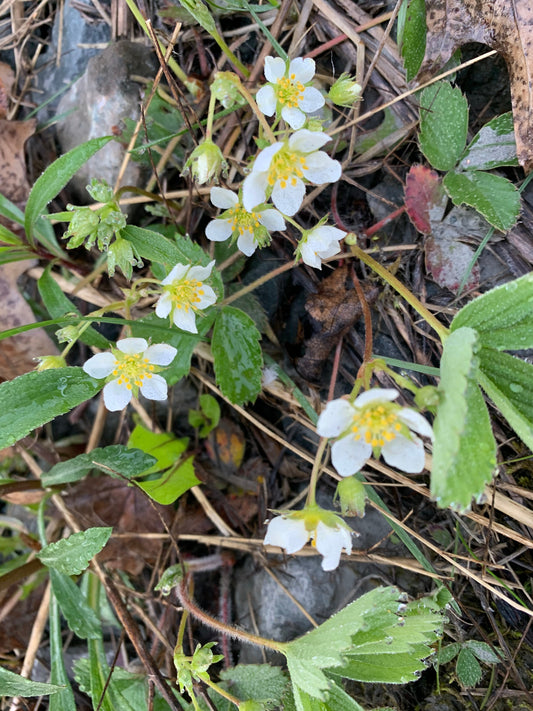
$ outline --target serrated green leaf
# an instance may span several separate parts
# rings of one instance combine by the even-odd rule
[[[55,694],[61,691],[62,687],[52,684],[48,684],[29,680],[0,666],[0,696],[15,696],[28,697]]]
[[[484,347],[502,350],[520,350],[533,347],[533,273],[529,273],[517,279],[495,288],[478,297],[462,308],[456,315],[451,324],[452,331],[465,326],[475,329],[479,333],[480,341]]]
[[[36,222],[45,211],[47,205],[63,188],[81,167],[97,152],[113,139],[113,135],[92,139],[76,147],[53,162],[35,182],[29,196],[26,206],[24,224],[27,237],[31,241],[34,236]]]
[[[164,505],[174,503],[180,496],[191,488],[201,483],[195,475],[193,463],[194,459],[192,455],[181,464],[173,466],[164,473],[159,479],[142,482],[137,482],[138,486],[145,491],[148,496],[157,502]]]
[[[496,117],[483,126],[467,148],[457,168],[459,170],[489,170],[503,166],[518,166],[516,151],[516,145],[512,112],[509,112]]]
[[[490,645],[484,642],[475,640],[469,640],[465,642],[464,646],[468,649],[481,661],[488,664],[495,664],[500,662],[503,660],[503,656],[498,655],[497,651],[493,649]]]
[[[297,686],[293,686],[293,693],[297,711],[364,711],[364,709],[336,683],[332,683],[326,700],[323,701],[312,696],[305,690]]]
[[[462,510],[468,509],[472,500],[482,494],[485,485],[492,477],[496,461],[496,446],[486,405],[477,385],[478,365],[478,335],[473,329],[464,327],[452,332],[445,342],[441,363],[440,400],[434,425],[434,435],[433,462],[431,480],[431,494],[439,506]]]
[[[67,314],[73,313],[81,316],[80,312],[65,294],[51,275],[51,264],[44,271],[38,281],[38,289],[45,306],[52,319],[61,317]],[[108,340],[91,326],[88,326],[83,332],[79,340],[87,345],[96,347],[103,350],[108,349],[110,345]]]
[[[409,83],[416,75],[420,67],[425,54],[427,29],[426,24],[426,13],[425,0],[408,0],[404,3],[405,9],[405,16],[400,28],[400,17],[398,18],[399,32],[399,41],[401,48],[401,54],[406,72],[406,78]]]
[[[462,647],[460,643],[452,643],[448,645],[443,647],[438,651],[437,658],[438,663],[443,665],[453,660],[459,653]]]
[[[53,594],[70,629],[80,638],[85,639],[89,638],[94,639],[98,638],[101,634],[101,630],[100,621],[92,609],[88,604],[80,589],[70,577],[61,573],[51,567],[49,571]]]
[[[249,401],[254,401],[261,390],[261,383],[263,359],[260,343],[261,336],[251,318],[238,309],[226,305],[218,314],[214,326],[211,346],[214,358],[214,368],[217,382],[223,394],[234,404],[241,405]]]
[[[103,382],[93,379],[80,368],[72,367],[31,372],[20,376],[11,381],[0,384],[0,450],[13,444],[36,428],[67,412],[97,394],[103,386]]]
[[[256,295],[252,293],[248,293],[232,302],[234,307],[240,309],[249,316],[254,322],[258,330],[262,333],[267,333],[269,326],[268,316],[264,308]],[[226,293],[230,295],[240,290],[242,286],[238,284],[231,284]]]
[[[230,691],[232,695],[243,701],[250,700],[257,703],[259,707],[266,710],[276,708],[280,708],[283,695],[287,687],[288,680],[281,668],[264,664],[241,664],[235,667],[223,670],[220,674],[221,680],[220,684],[223,689]],[[216,704],[218,711],[231,711],[234,706],[229,700],[221,699],[219,695],[214,692],[210,696]]]
[[[87,568],[92,558],[98,554],[110,538],[112,531],[112,527],[94,527],[72,535],[43,547],[37,556],[43,564],[66,575],[79,575]]]
[[[53,486],[78,481],[94,469],[99,469],[110,476],[131,478],[145,472],[156,463],[156,458],[138,449],[130,448],[123,445],[112,445],[104,448],[98,448],[53,466],[48,472],[43,472],[42,481],[44,486]]]
[[[459,682],[465,687],[469,687],[477,685],[481,679],[482,675],[482,670],[479,663],[471,651],[463,646],[458,656],[456,666],[456,671]]]
[[[480,353],[480,371],[478,377],[481,386],[519,437],[529,448],[533,450],[533,365],[511,355],[490,349],[483,348]]]
[[[465,148],[468,128],[468,104],[466,99],[459,88],[453,88],[449,82],[440,81],[424,89],[420,96],[420,130],[419,139],[421,151],[434,168],[444,171],[452,170],[460,158]]]
[[[426,647],[423,652],[415,650],[393,655],[386,658],[369,655],[350,655],[348,663],[342,667],[331,671],[336,675],[358,681],[370,683],[408,683],[416,680],[427,665],[416,657],[422,652],[422,658],[427,658],[432,650]]]
[[[455,205],[467,204],[481,213],[490,224],[502,231],[508,231],[517,221],[520,211],[520,194],[512,183],[504,177],[480,171],[475,170],[462,173],[450,172],[443,178],[443,186]]]

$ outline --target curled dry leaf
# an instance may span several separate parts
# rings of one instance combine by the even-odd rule
[[[0,62],[0,119],[6,118],[9,104],[9,98],[14,81],[14,73],[10,66],[4,62]]]
[[[501,54],[506,62],[510,80],[518,160],[527,172],[533,170],[533,100],[531,80],[533,73],[533,6],[529,0],[448,0],[426,0],[426,14],[427,28],[426,53],[417,78],[421,82],[434,76],[443,66],[458,47],[469,42],[483,43]]]

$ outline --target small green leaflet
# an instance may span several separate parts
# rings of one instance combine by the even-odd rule
[[[80,638],[85,639],[89,638],[96,639],[101,636],[101,629],[100,622],[94,611],[88,604],[80,589],[70,577],[58,571],[51,567],[49,571],[53,594],[70,629]]]
[[[487,408],[477,384],[478,368],[477,352],[479,347],[477,332],[470,328],[464,327],[452,332],[445,342],[441,363],[440,400],[433,429],[435,437],[431,481],[431,494],[440,507],[467,511],[473,498],[478,498],[483,492],[485,484],[491,480],[496,461],[496,445],[492,431]]]
[[[93,379],[80,368],[72,367],[30,372],[20,376],[11,381],[0,384],[0,450],[13,444],[36,428],[67,412],[97,394],[103,386],[103,382]]]
[[[482,670],[480,665],[473,653],[468,649],[463,647],[459,653],[456,664],[456,671],[459,682],[466,687],[476,686],[482,678]]]
[[[31,681],[0,666],[0,696],[5,696],[16,697],[14,696],[28,697],[55,694],[63,689],[61,686]]]
[[[110,538],[112,531],[112,527],[94,527],[82,532],[72,534],[67,538],[49,544],[41,549],[37,556],[44,565],[66,575],[80,575],[87,567],[91,559],[98,554]]]
[[[516,151],[516,145],[512,113],[509,112],[496,117],[483,126],[467,148],[457,167],[460,171],[477,170],[489,170],[503,166],[518,166]]]
[[[424,89],[420,96],[420,130],[419,139],[421,151],[433,167],[438,170],[447,171],[452,170],[463,153],[466,143],[468,127],[468,103],[459,88],[453,88],[449,82],[440,81]]]
[[[518,191],[510,181],[500,176],[475,170],[461,173],[451,172],[443,178],[443,186],[455,205],[467,204],[481,213],[490,224],[502,231],[508,231],[517,221],[520,211],[520,195]]]
[[[226,306],[221,309],[215,322],[211,346],[214,358],[214,368],[217,382],[223,394],[234,404],[241,405],[249,401],[254,401],[261,389],[261,383],[263,359],[260,343],[261,336],[250,317],[240,310],[230,306]]]
[[[191,488],[202,483],[195,477],[193,462],[193,456],[191,456],[180,464],[176,464],[166,471],[159,479],[142,482],[137,482],[138,486],[145,491],[148,496],[157,502],[164,505],[170,504],[177,500],[180,496]]]
[[[328,693],[327,700],[323,701],[312,696],[305,690],[297,686],[293,685],[293,692],[297,711],[366,711],[362,707],[337,684],[332,683]]]
[[[425,0],[405,0],[402,4],[398,18],[398,41],[401,47],[401,54],[406,72],[406,78],[408,82],[414,79],[420,67],[425,54],[427,29],[426,24],[426,13]]]
[[[533,347],[533,273],[529,273],[519,278],[497,287],[476,298],[461,309],[456,315],[451,324],[452,332],[464,326],[472,328],[478,332],[481,344],[485,347],[501,350],[520,350]]]
[[[36,181],[30,193],[26,206],[24,223],[26,234],[31,243],[36,223],[45,211],[47,205],[63,188],[79,169],[97,152],[113,139],[113,135],[92,139],[78,146],[60,157],[50,165]]]
[[[123,445],[112,445],[107,447],[94,449],[89,453],[85,453],[66,461],[55,465],[47,472],[42,473],[42,481],[44,486],[53,486],[78,481],[94,469],[99,469],[110,476],[131,478],[144,472],[157,462],[154,458],[140,449],[130,448]]]

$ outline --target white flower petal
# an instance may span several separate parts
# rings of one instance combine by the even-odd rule
[[[191,267],[187,275],[188,279],[195,280],[202,282],[211,275],[212,270],[217,260],[212,260],[209,264],[204,267],[202,266],[195,266]]]
[[[212,305],[217,302],[217,297],[214,291],[210,286],[206,284],[202,284],[202,288],[203,294],[199,294],[197,290],[196,294],[200,301],[195,302],[195,307],[201,310],[206,308]]]
[[[124,383],[119,385],[118,380],[114,380],[105,385],[103,391],[104,403],[107,409],[111,411],[118,411],[124,409],[130,401],[132,397],[132,392]]]
[[[177,353],[177,348],[165,343],[150,345],[144,353],[144,358],[147,358],[150,363],[154,365],[167,366],[173,361]]]
[[[207,238],[212,241],[218,242],[223,241],[229,238],[233,232],[231,220],[223,219],[215,219],[210,221],[206,227],[205,233]]]
[[[210,195],[210,199],[213,205],[223,210],[229,209],[238,204],[238,199],[237,195],[228,189],[215,186],[211,188]]]
[[[160,282],[164,285],[170,284],[174,281],[178,281],[182,279],[187,273],[189,269],[189,265],[184,265],[178,262],[171,270],[167,276]]]
[[[239,235],[237,242],[237,246],[240,251],[244,254],[249,257],[256,251],[257,245],[255,241],[253,233],[248,232],[250,231],[245,231],[243,234]]]
[[[282,215],[278,211],[274,209],[266,209],[258,215],[259,222],[271,232],[276,231],[281,231],[286,229],[286,225]]]
[[[250,212],[258,205],[264,203],[266,198],[266,193],[268,185],[268,176],[267,172],[257,173],[259,172],[253,172],[245,178],[243,184],[242,195],[244,208]]]
[[[327,245],[317,250],[318,255],[322,259],[327,259],[336,255],[341,251],[339,242],[335,240]]]
[[[403,408],[398,414],[398,418],[403,422],[411,429],[428,438],[433,439],[433,431],[431,426],[427,420],[418,412],[410,408]]]
[[[143,384],[140,388],[142,395],[148,399],[158,401],[166,400],[168,396],[168,387],[166,381],[161,375],[153,374],[151,378],[146,378],[143,380]]]
[[[311,267],[316,268],[321,270],[322,266],[321,258],[318,253],[314,251],[312,246],[307,242],[302,245],[300,251],[301,257],[304,263]]]
[[[307,179],[311,182],[318,185],[325,183],[331,183],[336,182],[340,179],[342,172],[342,167],[339,161],[332,159],[324,151],[317,151],[306,157],[306,167],[302,167],[302,171]]]
[[[261,173],[269,170],[272,159],[274,156],[283,146],[283,142],[278,142],[266,147],[259,153],[252,166],[252,173]],[[254,207],[261,203],[257,202],[251,207]],[[249,212],[252,208],[249,208],[244,205]]]
[[[300,208],[305,195],[305,184],[298,178],[294,178],[295,185],[292,184],[292,178],[289,178],[289,183],[287,183],[285,188],[281,188],[280,181],[276,181],[272,193],[272,200],[276,208],[282,213],[288,216],[293,216]]]
[[[97,354],[88,359],[83,366],[83,370],[89,375],[94,378],[99,379],[105,378],[113,372],[116,361],[115,356],[111,353],[107,352]]]
[[[319,553],[323,555],[322,568],[326,571],[334,570],[338,567],[342,550],[346,548],[347,553],[351,554],[351,540],[349,531],[340,526],[336,528],[329,527],[320,520],[316,530],[315,541],[316,547]]]
[[[373,388],[360,394],[354,401],[354,407],[360,408],[373,402],[388,401],[393,401],[398,397],[399,393],[396,389]]]
[[[344,477],[349,476],[359,471],[363,466],[372,453],[372,447],[363,440],[356,440],[353,434],[350,434],[334,442],[331,449],[331,457],[333,465],[339,474]]]
[[[156,315],[160,318],[165,318],[169,315],[172,308],[172,298],[169,292],[165,291],[159,299],[156,304],[155,311]]]
[[[277,98],[273,87],[269,85],[264,85],[257,93],[255,98],[260,111],[265,115],[269,117],[273,116],[276,112]]]
[[[295,81],[298,81],[305,85],[312,80],[315,74],[316,68],[315,61],[311,58],[303,58],[299,57],[292,60],[289,65],[288,76],[295,75]]]
[[[303,519],[286,518],[280,516],[273,519],[269,522],[267,532],[264,541],[264,545],[269,545],[278,546],[285,549],[288,554],[294,553],[302,548],[307,542],[309,535],[305,527],[305,523]]]
[[[346,233],[342,230],[338,228],[328,225],[320,225],[313,230],[309,233],[309,237],[317,238],[325,242],[342,239]]]
[[[305,153],[310,153],[317,150],[322,147],[332,139],[326,133],[319,131],[310,131],[306,129],[301,129],[292,135],[289,139],[289,148],[292,150],[299,151]]]
[[[265,58],[264,71],[264,75],[268,82],[276,83],[276,81],[285,75],[286,67],[285,61],[279,57],[274,57],[268,56]]]
[[[382,454],[387,464],[408,473],[419,473],[424,469],[425,463],[425,456],[423,442],[417,437],[413,436],[412,441],[400,435],[388,442],[382,447]]]
[[[178,328],[191,333],[198,333],[196,325],[195,313],[193,309],[174,308],[172,318],[174,323]]]
[[[306,113],[312,113],[319,110],[325,103],[325,98],[319,90],[313,87],[306,87],[304,91],[302,100],[299,103],[299,108]]]
[[[121,340],[117,341],[116,345],[118,349],[122,352],[126,354],[135,354],[144,352],[148,346],[148,342],[143,338],[126,338]]]
[[[281,113],[282,118],[286,121],[293,130],[297,130],[301,128],[304,124],[306,119],[305,115],[299,108],[295,107],[283,106]]]
[[[327,403],[326,407],[320,415],[317,424],[317,433],[323,437],[336,437],[348,429],[355,415],[355,411],[352,405],[346,400],[341,398],[333,400]]]

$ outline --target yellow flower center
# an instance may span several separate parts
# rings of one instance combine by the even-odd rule
[[[298,178],[302,179],[304,177],[303,170],[307,169],[306,159],[305,155],[295,151],[291,151],[287,148],[282,148],[273,156],[268,173],[268,183],[272,188],[279,179],[281,189],[285,189],[289,183],[293,186],[296,186]]]
[[[297,81],[294,73],[287,77],[283,77],[277,80],[275,90],[276,95],[279,103],[290,108],[297,108],[299,103],[303,100],[305,86],[301,82]]]
[[[154,370],[154,366],[150,364],[148,358],[143,358],[141,353],[133,354],[129,354],[115,353],[115,366],[112,374],[118,378],[118,384],[121,385],[125,384],[128,390],[132,390],[133,386],[142,387],[145,378],[150,379]]]
[[[192,308],[193,310],[197,308],[196,304],[200,302],[201,298],[204,294],[203,283],[197,280],[191,279],[184,279],[179,282],[175,282],[166,287],[170,294],[175,308],[187,311]]]
[[[398,409],[394,405],[388,404],[371,405],[361,410],[361,412],[355,415],[352,421],[351,428],[356,440],[364,438],[365,442],[373,447],[382,447],[385,443],[393,440],[404,428],[397,414]]]
[[[235,207],[228,210],[227,214],[233,231],[238,231],[241,236],[246,231],[252,234],[260,225],[258,215],[254,212],[247,212],[239,202]]]

